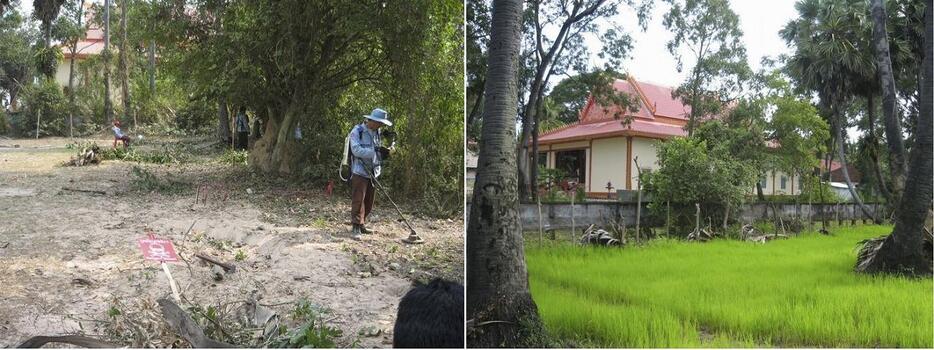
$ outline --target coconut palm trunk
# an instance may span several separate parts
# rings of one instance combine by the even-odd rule
[[[934,99],[932,95],[932,59],[934,55],[932,24],[932,6],[926,6],[924,15],[925,29],[924,56],[922,66],[924,82],[920,97],[921,107],[916,132],[916,139],[910,153],[910,166],[906,180],[904,193],[899,202],[895,216],[895,225],[891,234],[884,239],[867,244],[860,253],[855,270],[870,273],[894,273],[918,276],[930,276],[932,272],[932,256],[931,245],[924,243],[923,229],[926,217],[932,206],[932,196],[934,196],[934,182],[932,182],[932,166],[934,166],[934,153],[930,152],[934,144],[934,117],[931,104]]]
[[[852,196],[854,201],[866,216],[872,218],[874,222],[881,223],[873,214],[870,208],[864,204],[861,198],[856,190],[854,185],[850,178],[847,167],[847,161],[845,156],[844,147],[845,140],[843,132],[843,123],[841,121],[836,128],[838,146],[837,149],[841,164],[841,170],[844,180],[846,183],[849,191]]]
[[[545,344],[535,343],[543,331],[536,306],[530,295],[518,211],[518,183],[516,160],[515,112],[517,103],[517,78],[521,30],[522,0],[497,0],[493,2],[488,74],[485,90],[477,176],[467,230],[467,287],[468,347],[539,347]]]
[[[886,29],[886,16],[884,0],[871,0],[871,15],[873,23],[873,42],[878,74],[882,89],[883,114],[885,127],[885,134],[889,151],[889,165],[892,176],[893,188],[892,187],[893,197],[897,200],[901,196],[905,183],[905,171],[906,171],[904,142],[902,136],[902,130],[897,109],[896,90]]]
[[[127,120],[133,119],[133,129],[137,129],[137,119],[131,108],[130,92],[129,87],[129,78],[127,50],[127,0],[121,0],[120,6],[121,14],[120,24],[121,28],[119,63],[122,96],[124,109],[123,114]]]
[[[105,0],[104,9],[104,46],[102,56],[104,63],[104,110],[106,122],[113,121],[113,108],[111,94],[111,74],[110,63],[111,59],[110,42],[110,9],[111,5],[110,0]]]
[[[78,9],[77,22],[77,27],[82,30],[82,31],[79,37],[74,38],[71,43],[70,53],[71,53],[69,68],[68,92],[69,98],[69,137],[74,137],[74,120],[75,98],[74,86],[75,70],[75,64],[78,42],[80,37],[84,35],[82,23],[83,15],[84,0],[80,0]]]

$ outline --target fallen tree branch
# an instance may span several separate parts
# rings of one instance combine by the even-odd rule
[[[94,190],[90,190],[78,189],[66,187],[62,187],[62,190],[84,193],[89,193],[101,195],[106,195],[105,191]]]
[[[236,266],[232,264],[226,263],[209,256],[199,253],[194,255],[205,261],[218,266],[224,269],[225,273],[231,273],[236,271]]]
[[[29,339],[17,346],[17,348],[40,348],[48,343],[64,343],[87,348],[117,348],[121,346],[109,343],[93,338],[76,335],[70,335],[68,336],[36,336]]]
[[[162,298],[157,301],[161,308],[164,318],[171,328],[178,334],[187,340],[195,348],[235,348],[236,346],[231,344],[220,342],[207,337],[204,332],[190,316],[186,313],[177,305],[169,299]]]

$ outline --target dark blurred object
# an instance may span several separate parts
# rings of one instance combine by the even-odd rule
[[[389,148],[380,146],[378,149],[378,150],[380,157],[381,160],[385,160],[389,159],[390,153],[390,152]]]

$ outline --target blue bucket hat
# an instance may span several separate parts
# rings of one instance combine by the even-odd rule
[[[368,115],[366,115],[363,117],[383,124],[387,126],[392,126],[392,123],[388,119],[388,113],[382,109],[376,108]]]

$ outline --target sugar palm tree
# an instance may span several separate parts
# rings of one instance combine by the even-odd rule
[[[529,290],[522,237],[518,214],[518,182],[516,162],[516,122],[518,56],[520,51],[522,0],[495,0],[492,7],[492,20],[486,84],[484,90],[481,137],[479,148],[478,169],[467,229],[467,270],[469,278],[467,286],[468,347],[539,347],[545,344],[534,343],[532,335],[542,334],[542,326]]]
[[[795,51],[786,63],[786,69],[798,87],[810,92],[815,92],[821,101],[822,112],[827,115],[836,136],[835,139],[845,181],[852,196],[866,216],[874,218],[874,214],[862,201],[848,175],[844,148],[845,140],[843,131],[847,125],[845,106],[855,96],[860,83],[875,73],[872,58],[868,53],[869,24],[866,17],[865,4],[862,0],[802,0],[795,5],[800,17],[791,21],[779,33],[789,45],[795,46]]]

